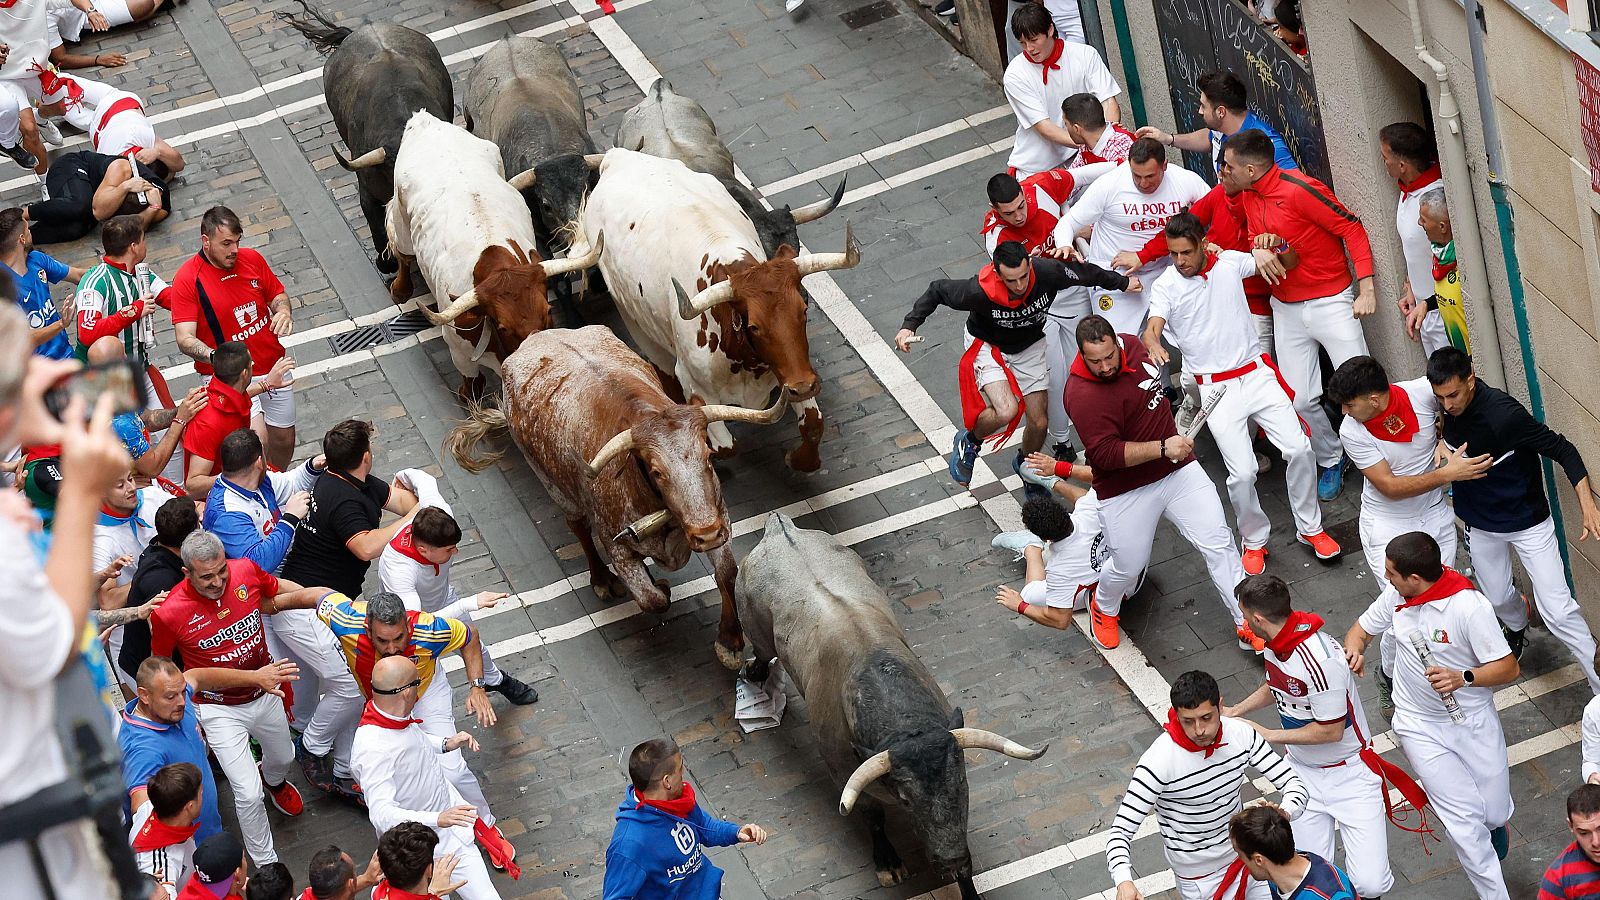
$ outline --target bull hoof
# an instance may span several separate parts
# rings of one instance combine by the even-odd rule
[[[758,656],[747,661],[740,671],[739,678],[759,684],[766,681],[770,673],[770,665],[768,660],[762,659]],[[720,642],[716,647],[720,659],[724,651]]]
[[[601,577],[597,578],[591,576],[591,589],[598,599],[605,601],[625,599],[628,594],[626,587],[618,577],[608,571]]]
[[[398,273],[398,261],[392,257],[388,256],[379,256],[374,261],[375,268],[382,275],[387,276],[384,281],[388,282],[392,281],[392,276]]]
[[[742,653],[742,649],[730,649],[719,641],[714,644],[714,650],[718,660],[725,669],[737,672],[744,668],[745,662]]]
[[[786,452],[785,457],[786,464],[794,471],[809,473],[817,471],[821,465],[818,447],[801,445]]]
[[[882,887],[892,887],[901,884],[908,876],[907,870],[903,864],[886,870],[881,869],[876,872],[877,878]]]

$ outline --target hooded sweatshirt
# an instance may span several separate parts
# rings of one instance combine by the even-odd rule
[[[186,474],[190,455],[198,455],[217,464],[220,442],[233,431],[249,427],[251,418],[251,402],[247,396],[213,376],[206,385],[207,405],[198,412],[184,431],[182,445],[185,452],[184,462]]]
[[[738,842],[739,824],[715,819],[696,804],[687,818],[679,818],[650,805],[642,805],[630,784],[616,812],[616,824],[606,855],[602,900],[718,900],[723,873],[704,853],[704,846],[729,846]]]

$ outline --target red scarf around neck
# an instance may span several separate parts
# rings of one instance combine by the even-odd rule
[[[1064,51],[1065,41],[1058,37],[1055,41],[1050,54],[1039,64],[1041,67],[1042,83],[1048,85],[1050,70],[1060,70],[1059,61]]]
[[[648,806],[658,809],[680,819],[687,819],[692,812],[696,804],[694,789],[691,784],[685,782],[681,796],[674,800],[657,800],[643,797],[636,792],[637,808]]]
[[[1135,371],[1129,363],[1129,345],[1119,333],[1115,338],[1119,343],[1120,352],[1119,367],[1119,374],[1133,374]],[[1094,381],[1099,381],[1098,377],[1093,374],[1080,353],[1075,358],[1070,367],[1070,374]]]
[[[1266,646],[1280,661],[1288,659],[1296,647],[1308,639],[1323,627],[1325,621],[1319,615],[1294,609],[1290,614],[1284,626],[1272,640],[1267,642]]]
[[[434,575],[440,574],[440,566],[425,558],[417,548],[415,542],[412,525],[408,524],[400,531],[390,543],[391,546],[404,556],[433,569]]]
[[[1475,590],[1472,582],[1453,568],[1445,567],[1441,578],[1421,594],[1405,600],[1396,607],[1396,611],[1418,606],[1434,601],[1448,598],[1464,590]]]
[[[1440,180],[1442,174],[1439,164],[1435,163],[1429,168],[1419,174],[1417,178],[1409,182],[1396,180],[1403,194],[1409,195],[1419,192],[1430,185]]]
[[[1202,279],[1208,279],[1208,275],[1218,260],[1218,254],[1207,252],[1205,255],[1205,261],[1202,268],[1198,274]]]
[[[1387,407],[1365,423],[1364,427],[1376,438],[1383,441],[1402,443],[1409,442],[1420,430],[1420,424],[1413,407],[1409,394],[1400,386],[1392,384],[1389,387],[1389,402]]]
[[[147,852],[182,843],[193,838],[199,826],[198,820],[188,826],[169,826],[159,820],[153,811],[132,839],[132,849],[138,852]]]
[[[358,725],[374,725],[384,728],[395,730],[405,729],[411,724],[415,723],[420,724],[423,720],[416,718],[396,719],[378,710],[370,700],[366,705]]]
[[[983,267],[977,277],[980,287],[988,299],[996,305],[1008,309],[1015,309],[1023,305],[1031,295],[1036,281],[1036,273],[1030,264],[1027,288],[1021,296],[1012,296],[1003,279],[999,276],[996,266],[992,263]]]
[[[1198,745],[1191,740],[1184,731],[1178,719],[1176,709],[1169,709],[1168,719],[1164,726],[1167,733],[1180,748],[1190,752],[1204,753],[1205,758],[1209,758],[1217,750],[1227,745],[1221,738],[1220,729],[1216,740],[1212,745],[1204,747]]]

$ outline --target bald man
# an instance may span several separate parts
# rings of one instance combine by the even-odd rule
[[[372,699],[367,703],[354,738],[351,765],[354,776],[364,789],[370,822],[380,836],[400,822],[413,821],[432,827],[441,838],[434,851],[436,859],[453,852],[459,856],[455,877],[467,882],[457,891],[464,900],[501,900],[481,854],[472,845],[480,840],[497,866],[517,875],[513,848],[497,827],[479,818],[474,806],[466,802],[447,777],[439,756],[463,747],[478,752],[478,742],[465,731],[449,735],[426,732],[411,714],[417,703],[420,678],[415,662],[402,655],[378,659],[371,670]]]

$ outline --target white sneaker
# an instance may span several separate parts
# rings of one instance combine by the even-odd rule
[[[1051,491],[1059,479],[1056,475],[1042,476],[1038,475],[1025,460],[1018,466],[1017,473],[1024,482],[1040,487],[1047,491]]]
[[[50,197],[46,181],[44,176],[38,176],[38,184],[42,202],[49,201]]]
[[[786,0],[785,5],[786,12],[793,13],[802,7],[805,0]]]
[[[62,146],[64,142],[63,136],[57,124],[50,118],[38,116],[36,122],[41,137],[46,144],[56,147]]]
[[[1001,533],[993,538],[991,545],[994,549],[1009,550],[1015,554],[1015,560],[1022,560],[1025,549],[1030,546],[1044,547],[1044,541],[1026,529],[1017,531]]]

